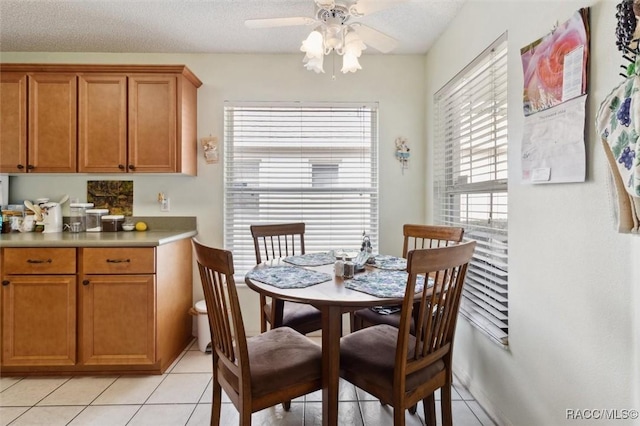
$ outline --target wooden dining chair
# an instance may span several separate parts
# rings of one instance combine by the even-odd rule
[[[340,345],[340,373],[343,378],[394,408],[394,426],[405,425],[405,410],[423,401],[425,418],[428,425],[436,425],[434,392],[441,388],[441,407],[443,424],[452,425],[451,400],[453,342],[461,295],[467,269],[477,242],[471,241],[461,244],[431,249],[409,250],[407,261],[408,280],[402,307],[399,328],[385,324],[381,324],[361,329],[342,338]],[[433,279],[434,285],[432,291],[423,291],[418,300],[414,300],[417,276]],[[411,334],[412,310],[417,310],[415,329],[415,334]]]
[[[257,264],[279,257],[292,256],[305,254],[304,236],[305,230],[305,223],[288,223],[280,224],[251,225],[250,228],[254,243],[255,255]],[[267,300],[267,296],[260,294],[261,331],[265,332],[270,324],[271,328],[287,326],[303,334],[307,334],[322,328],[320,311],[311,305],[292,302],[287,302],[277,299]]]
[[[409,250],[440,247],[448,246],[454,243],[458,243],[462,241],[464,233],[464,228],[458,227],[430,225],[404,224],[403,229],[403,233],[404,237],[402,257],[406,258]],[[386,314],[382,314],[370,308],[366,308],[354,312],[352,315],[352,331],[378,324],[389,324],[398,327],[400,320],[400,311]]]
[[[321,388],[322,363],[321,347],[289,327],[280,327],[250,338],[246,338],[234,277],[233,257],[231,252],[205,246],[193,238],[192,242],[203,288],[212,340],[213,376],[213,389],[211,425],[220,425],[221,392],[222,388],[239,412],[239,425],[250,425],[252,413],[282,402],[287,411],[289,406],[286,402]]]

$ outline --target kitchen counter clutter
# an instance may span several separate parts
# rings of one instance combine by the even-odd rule
[[[195,217],[136,217],[135,221],[143,221],[148,224],[149,230],[141,232],[137,231],[101,232],[84,232],[74,233],[68,232],[44,234],[40,232],[30,232],[24,233],[16,232],[5,234],[0,234],[0,247],[117,247],[121,246],[136,247],[152,247],[166,244],[186,238],[191,238],[197,234]]]
[[[0,375],[17,375],[144,374],[162,374],[178,356],[192,338],[192,320],[188,312],[192,305],[193,272],[191,237],[197,234],[195,217],[153,218],[135,218],[147,222],[150,231],[75,233],[68,232],[44,234],[35,232],[2,234],[0,238],[2,282],[2,312],[1,316],[2,344]]]

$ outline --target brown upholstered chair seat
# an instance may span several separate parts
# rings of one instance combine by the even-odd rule
[[[356,311],[354,314],[357,319],[362,321],[366,324],[386,324],[398,328],[400,323],[401,316],[400,312],[391,313],[391,314],[382,315],[368,308]],[[414,321],[412,321],[411,326],[411,334],[415,334],[414,330],[415,326]]]
[[[274,388],[286,388],[294,386],[299,383],[321,377],[322,366],[321,361],[321,347],[299,333],[288,327],[280,327],[247,339],[252,385],[252,393],[255,398],[265,393],[272,392]]]
[[[288,302],[284,302],[282,321],[281,326],[290,327],[302,334],[306,334],[321,329],[321,315],[319,310],[311,305],[286,301]],[[263,308],[265,315],[269,316],[272,308],[271,302],[267,302]]]
[[[396,366],[395,359],[399,328],[383,324],[365,328],[342,338],[340,345],[340,365],[343,376],[354,374],[361,378],[366,377],[366,381],[388,390],[388,397],[387,402],[391,400],[393,393],[393,377]],[[445,365],[443,361],[439,360],[428,367],[407,376],[406,383],[406,390],[409,391],[430,380],[439,373],[445,374]],[[413,353],[415,345],[415,337],[410,336],[409,353]]]

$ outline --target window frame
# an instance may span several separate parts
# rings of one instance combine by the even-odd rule
[[[436,224],[465,227],[465,240],[474,239],[479,242],[469,267],[459,313],[497,344],[508,348],[508,128],[507,105],[508,100],[507,37],[505,32],[445,85],[434,94],[435,125],[434,134],[434,220]]]
[[[358,249],[361,243],[363,229],[375,245],[378,241],[379,225],[378,102],[362,103],[320,102],[244,102],[224,101],[224,194],[223,231],[225,248],[233,251],[236,275],[244,275],[255,263],[254,251],[249,226],[255,224],[298,222],[306,222],[305,247],[307,252],[327,251],[333,249]],[[288,176],[296,176],[296,167],[306,168],[300,175],[300,182],[294,182],[287,188],[284,178],[272,177],[285,172],[273,165],[283,158],[277,156],[285,151],[289,153],[292,163]],[[255,194],[257,214],[237,220],[235,213],[244,201],[232,197],[245,197],[249,193]],[[265,197],[271,197],[274,205],[288,197],[293,198],[300,195],[299,205],[287,204],[287,213],[278,213],[275,206],[272,214],[260,213],[264,208]],[[249,157],[258,163],[254,182],[243,183],[234,173],[242,168],[239,162],[247,162]],[[255,134],[253,142],[245,142],[244,153],[239,130],[235,130],[237,125],[248,125]],[[240,118],[240,111],[268,111],[271,117],[263,120],[249,117]],[[304,113],[310,121],[316,119],[312,114],[317,114],[321,119],[336,120],[334,124],[325,125],[316,131],[315,125],[305,121]],[[282,111],[300,113],[300,135],[296,134],[295,128]],[[318,173],[332,176],[324,185],[317,185],[317,171],[326,164],[329,171]],[[270,125],[281,126],[281,120],[291,125],[282,139]],[[350,204],[359,211],[351,215],[345,224],[339,220],[349,214]],[[334,200],[342,199],[342,205],[338,202],[328,210],[329,199]],[[334,180],[334,165],[338,167],[338,181]],[[312,132],[313,136],[305,139],[306,132]],[[363,176],[358,178],[358,170],[364,171]],[[270,137],[258,142],[268,132]],[[315,208],[319,215],[309,213]],[[249,149],[253,150],[250,156],[245,155]],[[334,215],[336,224],[329,223]],[[279,110],[284,115],[278,118]],[[298,136],[300,145],[295,145]],[[356,233],[355,228],[363,228]]]

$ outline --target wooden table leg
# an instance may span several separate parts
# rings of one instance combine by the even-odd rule
[[[322,411],[322,424],[327,425],[336,426],[338,422],[338,403],[339,381],[339,368],[340,354],[339,349],[341,333],[342,309],[338,306],[324,306],[321,308],[322,318],[322,358],[323,370]]]

